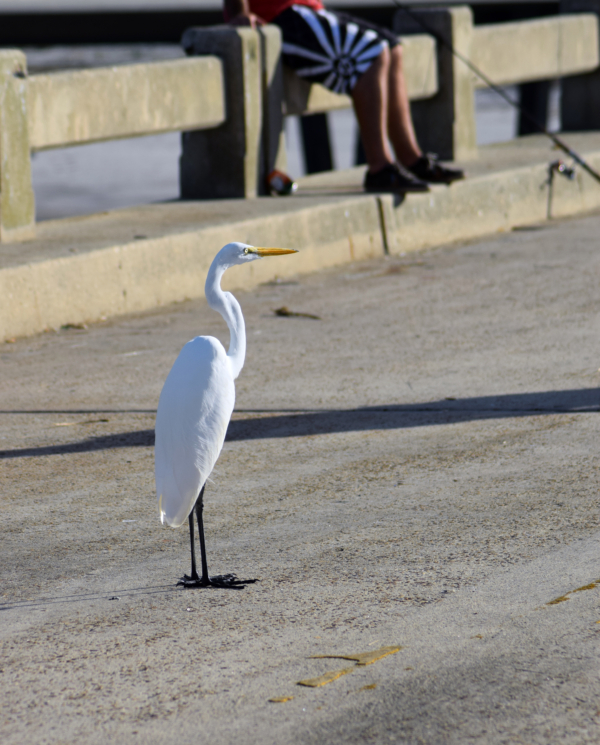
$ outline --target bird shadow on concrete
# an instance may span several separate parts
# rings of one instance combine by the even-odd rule
[[[600,388],[581,389],[459,398],[450,397],[428,403],[395,404],[349,409],[333,409],[291,412],[256,412],[256,416],[231,421],[225,440],[234,441],[295,437],[374,430],[401,429],[450,424],[481,420],[565,414],[600,413]],[[77,442],[28,448],[0,450],[0,459],[78,453],[132,447],[150,447],[154,445],[154,430],[139,430],[89,438]]]

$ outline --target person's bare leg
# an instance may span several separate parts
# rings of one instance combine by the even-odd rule
[[[422,156],[414,130],[404,75],[402,46],[398,45],[391,50],[388,80],[388,133],[398,161],[408,168]]]
[[[359,79],[355,85],[352,94],[353,103],[360,130],[369,171],[374,174],[395,161],[389,146],[387,135],[389,78],[390,74],[390,53],[387,47]]]

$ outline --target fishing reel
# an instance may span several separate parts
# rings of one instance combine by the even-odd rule
[[[572,181],[576,175],[575,168],[567,166],[563,161],[559,159],[549,164],[549,179],[551,182],[555,173],[563,176],[567,178]]]

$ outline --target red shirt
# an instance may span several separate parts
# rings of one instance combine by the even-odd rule
[[[287,8],[295,4],[308,6],[316,10],[323,9],[323,3],[318,0],[249,0],[250,11],[264,20],[264,21],[269,22]]]

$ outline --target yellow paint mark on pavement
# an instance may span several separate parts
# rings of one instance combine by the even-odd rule
[[[316,678],[301,680],[296,684],[309,687],[320,687],[334,681],[344,675],[352,672],[353,668],[349,667],[341,670],[328,672]]]
[[[328,658],[345,659],[355,661],[360,666],[365,666],[373,663],[385,657],[396,653],[404,647],[398,646],[387,646],[379,649],[364,653],[344,655],[342,654],[335,654],[313,655],[312,658]]]
[[[575,593],[589,590],[594,589],[600,585],[600,579],[592,582],[586,585],[580,587],[573,590],[546,603],[546,605],[553,605],[561,603],[569,599],[569,596]]]

